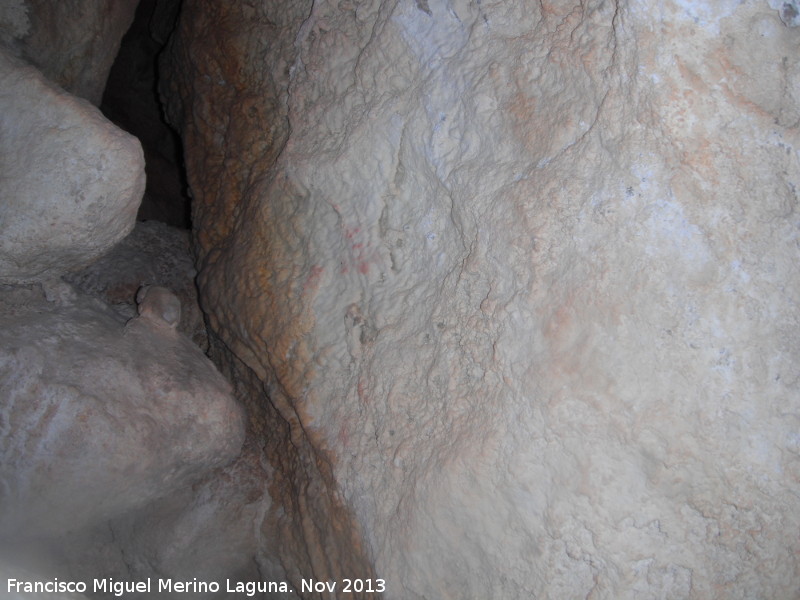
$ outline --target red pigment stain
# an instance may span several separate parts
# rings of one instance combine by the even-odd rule
[[[342,425],[339,430],[338,436],[337,436],[339,444],[344,447],[347,447],[349,444],[349,433],[346,427]]]
[[[346,274],[352,269],[363,275],[369,274],[370,269],[370,264],[376,262],[377,256],[375,250],[370,248],[370,242],[357,241],[358,237],[363,239],[361,227],[343,227],[343,236],[349,243],[349,260],[342,263],[340,274]]]
[[[323,271],[323,267],[319,265],[314,265],[311,269],[308,277],[305,282],[303,287],[303,291],[306,292],[310,289],[316,288],[319,282],[320,277]]]
[[[366,383],[363,377],[359,379],[357,386],[357,392],[359,398],[363,404],[368,404],[370,400],[366,390]]]

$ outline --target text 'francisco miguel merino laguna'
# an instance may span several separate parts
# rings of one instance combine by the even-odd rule
[[[63,581],[56,579],[45,581],[28,581],[9,578],[7,582],[7,593],[30,593],[105,593],[120,597],[126,594],[159,592],[164,593],[216,593],[223,589],[217,581],[200,581],[195,578],[190,581],[178,581],[171,579],[159,579],[154,581],[149,578],[139,581],[121,581],[110,578],[94,579],[91,586],[82,581]],[[242,582],[225,580],[225,591],[231,593],[242,593],[250,597],[266,592],[292,592],[287,582],[265,581],[256,581]]]
[[[200,581],[194,578],[190,581],[178,581],[170,579],[158,579],[155,583],[149,578],[139,581],[123,581],[110,578],[94,579],[91,587],[81,581],[63,581],[56,579],[45,581],[28,581],[9,578],[7,582],[7,592],[37,594],[74,593],[85,593],[91,589],[91,593],[103,593],[121,597],[126,594],[143,593],[217,593],[223,588],[217,581]],[[384,579],[344,579],[340,582],[303,579],[301,583],[302,592],[334,592],[341,583],[341,593],[383,593],[386,588]],[[224,588],[227,593],[240,593],[250,597],[260,594],[272,592],[293,593],[287,582],[277,581],[253,581],[243,582],[226,579]]]

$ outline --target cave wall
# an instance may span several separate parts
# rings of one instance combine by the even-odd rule
[[[117,54],[122,36],[130,27],[139,0],[34,0],[5,0],[0,8],[0,44],[40,69],[46,77],[74,95],[99,105],[112,64]]]
[[[786,5],[772,2],[548,1],[389,0],[249,3],[198,0],[185,4],[163,65],[169,118],[183,132],[199,259],[199,290],[213,328],[233,355],[258,379],[251,392],[276,471],[273,509],[261,527],[265,541],[280,536],[287,571],[356,577],[362,567],[387,580],[387,598],[791,598],[800,590],[798,331],[799,36]]]

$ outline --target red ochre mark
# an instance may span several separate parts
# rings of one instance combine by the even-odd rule
[[[323,271],[323,267],[319,265],[313,265],[310,270],[310,272],[303,286],[303,292],[305,293],[309,291],[317,288],[319,283],[320,278]]]
[[[357,393],[359,398],[363,404],[370,404],[370,399],[368,392],[367,394],[366,385],[366,380],[362,377],[360,377],[357,386]]]
[[[341,425],[338,434],[337,438],[339,443],[342,447],[347,447],[349,444],[349,433],[345,425]]]
[[[369,274],[370,269],[370,265],[379,259],[377,252],[370,247],[369,241],[364,241],[361,227],[343,227],[343,236],[349,243],[349,259],[342,262],[340,272],[342,274],[346,274],[352,270],[354,270],[363,275]]]

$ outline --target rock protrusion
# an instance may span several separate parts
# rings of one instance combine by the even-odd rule
[[[264,523],[264,549],[280,520],[294,522],[281,537],[280,558],[287,571],[348,571],[356,548],[390,584],[386,600],[417,598],[708,598],[797,598],[800,587],[800,336],[798,254],[800,199],[800,42],[795,25],[800,6],[795,2],[691,2],[582,0],[478,2],[422,1],[226,3],[198,0],[184,4],[177,32],[164,58],[166,111],[185,139],[202,302],[216,335],[260,378],[249,392],[254,399],[265,392],[288,426],[269,428],[279,510]],[[362,534],[360,546],[341,532]]]
[[[57,278],[67,272],[84,267],[107,251],[130,232],[134,225],[145,182],[143,154],[138,140],[109,123],[97,109],[57,87],[34,68],[0,49],[0,227],[0,284],[22,284]]]
[[[143,286],[137,291],[136,300],[138,307],[138,315],[157,323],[162,323],[173,329],[177,327],[181,317],[181,303],[177,296],[168,289],[161,286]]]
[[[230,385],[195,344],[174,331],[177,298],[164,289],[151,289],[144,301],[144,315],[125,324],[118,315],[95,299],[80,295],[72,302],[49,302],[37,286],[5,288],[0,295],[0,510],[0,541],[60,535],[117,517],[192,483],[237,456],[244,438],[243,410],[233,397]]]

